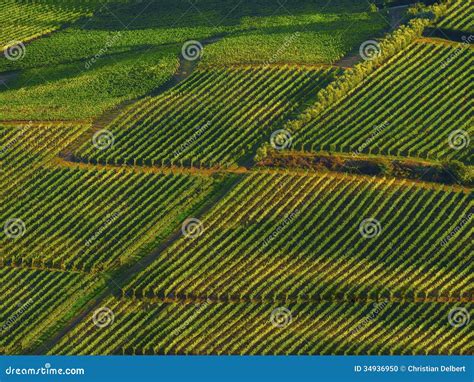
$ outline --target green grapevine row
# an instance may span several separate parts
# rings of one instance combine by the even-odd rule
[[[2,25],[0,32],[0,48],[5,49],[10,47],[13,42],[26,42],[33,39],[52,32],[60,28],[62,24],[72,22],[85,15],[90,15],[90,10],[85,2],[86,7],[68,5],[64,6],[65,2],[59,1],[52,2],[36,1],[30,1],[26,2],[14,0],[3,0],[0,6],[0,25]]]
[[[438,21],[437,26],[438,28],[445,29],[453,31],[463,31],[473,33],[474,31],[474,2],[471,0],[450,0],[446,2],[447,9],[448,8],[446,16],[443,17]]]
[[[37,168],[47,164],[59,153],[86,131],[88,125],[71,125],[67,124],[53,125],[47,125],[31,123],[17,126],[0,126],[0,188],[2,195],[8,195],[17,197],[22,191],[22,183],[35,177]]]
[[[165,233],[170,227],[175,225],[182,214],[204,197],[211,184],[211,179],[185,175],[166,175],[138,172],[106,170],[94,171],[75,169],[36,169],[35,176],[21,183],[3,202],[0,208],[0,222],[4,223],[11,219],[20,219],[23,223],[22,236],[11,238],[4,231],[0,232],[1,262],[9,264],[44,267],[57,269],[90,270],[98,270],[119,265],[128,260],[142,245],[154,241],[158,235]]]
[[[162,95],[155,97],[148,97],[134,105],[115,120],[107,129],[113,133],[115,140],[114,146],[99,152],[88,142],[78,152],[76,156],[86,161],[106,163],[118,163],[158,165],[207,166],[232,165],[250,151],[259,141],[268,140],[276,125],[305,102],[320,88],[326,85],[339,70],[295,67],[249,67],[201,70],[176,87]]]
[[[418,42],[411,45],[373,73],[360,85],[350,92],[346,96],[302,127],[295,139],[295,147],[307,151],[336,151],[404,156],[438,159],[456,159],[466,162],[472,162],[471,152],[464,143],[472,133],[472,90],[470,86],[470,68],[474,62],[473,49],[467,44],[458,44]],[[450,145],[451,141],[455,148]]]
[[[474,266],[469,257],[473,223],[470,219],[460,227],[462,220],[472,212],[472,202],[468,194],[423,187],[404,181],[365,179],[355,176],[311,175],[290,175],[254,173],[248,176],[202,219],[204,231],[200,237],[193,239],[183,238],[172,245],[147,269],[137,275],[124,292],[139,298],[210,298],[223,300],[268,301],[323,300],[337,297],[347,299],[388,298],[395,299],[464,298],[473,296]],[[366,219],[376,219],[380,224],[374,237],[366,238],[360,231]],[[446,243],[442,240],[455,230],[457,235]]]
[[[451,310],[455,308],[474,309],[473,304],[415,303],[386,302],[370,303],[327,302],[311,303],[291,303],[286,306],[281,321],[272,320],[272,311],[282,307],[273,303],[260,304],[250,303],[221,303],[205,302],[198,305],[191,303],[149,303],[124,299],[109,298],[104,304],[114,319],[108,326],[101,328],[94,325],[90,316],[86,318],[51,350],[49,354],[169,354],[255,354],[262,355],[285,354],[351,354],[364,355],[399,354],[407,355],[430,354],[472,354],[474,337],[468,326],[454,327],[450,325],[448,317]]]
[[[21,354],[32,346],[37,345],[43,333],[49,326],[56,325],[61,316],[69,312],[77,297],[85,293],[87,289],[91,287],[93,283],[92,277],[84,274],[32,269],[26,269],[7,267],[0,267],[0,293],[2,297],[0,304],[0,354],[9,354],[16,353]]]

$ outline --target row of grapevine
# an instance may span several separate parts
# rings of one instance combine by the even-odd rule
[[[340,70],[330,69],[295,67],[272,67],[249,66],[236,68],[200,70],[178,86],[160,96],[148,97],[134,105],[120,116],[107,128],[114,136],[114,145],[100,152],[88,142],[77,152],[77,157],[86,161],[106,163],[118,163],[158,165],[205,166],[232,165],[245,155],[250,153],[253,147],[263,139],[267,140],[280,121],[296,110],[321,88],[325,86]]]
[[[457,327],[451,326],[449,319],[452,309],[474,309],[474,304],[414,303],[381,301],[377,303],[347,302],[292,303],[284,307],[271,303],[262,304],[248,303],[222,303],[204,302],[199,304],[187,303],[148,303],[122,299],[110,298],[104,302],[108,315],[108,326],[102,327],[95,326],[91,317],[86,318],[51,350],[49,354],[168,354],[253,354],[263,355],[286,354],[347,354],[368,355],[391,354],[415,355],[424,354],[472,354],[474,336],[468,325]]]
[[[308,151],[336,151],[418,157],[436,159],[457,159],[468,163],[472,163],[472,154],[468,147],[469,135],[472,135],[472,104],[470,99],[472,95],[470,69],[474,62],[473,49],[467,44],[418,42],[411,45],[373,73],[360,85],[344,98],[301,127],[295,138],[295,148]]]
[[[61,1],[48,2],[40,1],[31,1],[3,0],[0,6],[0,24],[2,27],[0,30],[0,46],[1,50],[8,48],[13,44],[20,42],[24,43],[33,39],[52,32],[59,28],[65,23],[72,22],[83,16],[91,14],[91,10],[98,4],[93,5],[82,2],[84,6],[78,3],[74,6],[74,1],[68,5]]]
[[[0,190],[3,201],[4,195],[17,194],[21,186],[22,182],[29,180],[35,177],[37,168],[48,163],[64,149],[88,129],[88,125],[81,125],[77,124],[71,125],[67,124],[51,125],[38,124],[28,123],[29,124],[10,126],[0,126]]]
[[[105,170],[87,170],[63,168],[37,168],[33,177],[20,183],[11,193],[7,194],[0,207],[0,221],[6,228],[0,232],[0,261],[4,264],[44,267],[58,269],[97,271],[122,264],[130,259],[142,245],[153,241],[160,235],[167,235],[170,227],[174,227],[186,212],[207,195],[213,179],[196,176],[153,174],[140,172]]]
[[[76,302],[79,295],[83,295],[94,286],[94,281],[91,276],[77,273],[6,267],[0,267],[0,293],[2,297],[0,304],[0,354],[22,354],[32,347],[37,346],[44,332],[52,326],[57,325],[61,317],[68,313]]]
[[[247,176],[224,199],[202,218],[203,234],[195,239],[184,238],[174,243],[149,267],[136,277],[125,289],[125,294],[139,298],[210,298],[228,301],[287,301],[330,300],[336,297],[348,300],[355,299],[382,298],[416,300],[473,298],[474,266],[469,257],[473,227],[471,197],[466,193],[421,187],[409,182],[379,179],[365,179],[355,176],[269,174],[257,172]],[[442,241],[453,232],[449,240]]]
[[[474,31],[474,2],[471,0],[449,0],[444,3],[441,3],[440,7],[446,7],[445,15],[435,24],[439,29],[446,29],[450,31],[457,31],[473,33]]]
[[[88,129],[88,125],[74,124],[38,124],[31,122],[30,123],[18,124],[11,126],[2,126],[0,123],[0,160],[3,172],[12,173],[20,170],[25,171],[32,167],[46,163],[52,159]]]

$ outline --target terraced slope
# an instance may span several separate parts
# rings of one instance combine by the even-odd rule
[[[474,49],[466,44],[419,42],[412,44],[374,72],[360,85],[351,91],[338,102],[314,118],[295,134],[294,147],[308,151],[323,151],[323,150],[403,156],[437,159],[457,159],[466,163],[473,163],[472,151],[468,146],[469,135],[473,135],[472,88],[470,70],[474,62]]]
[[[2,297],[0,304],[0,354],[22,354],[35,345],[38,346],[47,330],[59,324],[62,317],[68,314],[81,297],[92,290],[95,281],[91,275],[76,273],[35,269],[25,269],[9,267],[2,264],[0,268],[0,293]]]
[[[135,104],[115,120],[108,128],[114,137],[114,146],[99,152],[88,142],[75,154],[79,159],[92,162],[192,166],[225,166],[234,165],[245,156],[251,155],[252,148],[263,140],[268,140],[272,132],[282,120],[298,109],[328,83],[339,70],[301,67],[282,67],[249,66],[236,68],[200,70],[176,87],[162,95],[155,97],[148,97]]]
[[[170,228],[181,219],[181,215],[201,200],[209,189],[212,179],[191,176],[137,173],[126,171],[93,171],[59,168],[55,169],[37,169],[34,178],[22,183],[0,208],[0,222],[10,222],[10,228],[0,232],[1,259],[7,263],[73,270],[98,270],[117,266],[131,259],[141,246],[154,241],[158,236],[168,234]],[[6,232],[13,232],[14,238],[9,237]]]
[[[457,305],[440,303],[401,303],[384,301],[377,303],[344,302],[292,303],[284,309],[273,303],[258,304],[252,303],[202,303],[198,305],[177,303],[147,303],[133,300],[109,298],[104,304],[103,327],[96,326],[90,316],[83,321],[49,353],[51,354],[301,354],[472,354],[474,338],[467,325],[459,328],[450,325],[448,319],[449,313]],[[474,304],[467,304],[462,306],[472,310]],[[285,314],[275,315],[278,308]]]
[[[255,173],[247,176],[217,205],[202,218],[202,234],[194,239],[184,237],[172,245],[149,267],[136,277],[125,289],[125,294],[141,298],[209,298],[223,300],[266,301],[302,301],[339,298],[360,300],[371,298],[409,299],[473,298],[474,266],[469,255],[472,250],[473,221],[469,217],[472,212],[472,199],[468,194],[418,186],[409,182],[348,176],[320,175],[291,175]],[[454,231],[449,240],[443,240]]]

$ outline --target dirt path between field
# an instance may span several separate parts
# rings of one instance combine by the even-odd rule
[[[63,151],[63,156],[67,158],[72,158],[74,152],[77,148],[82,146],[87,140],[90,140],[95,132],[107,128],[110,124],[130,107],[140,100],[146,97],[152,96],[154,97],[164,93],[182,82],[192,75],[200,61],[200,59],[193,61],[186,60],[180,53],[179,60],[179,64],[177,69],[173,76],[163,84],[157,87],[149,93],[143,96],[124,101],[112,108],[106,111],[101,115],[94,119],[91,124],[91,129],[73,142],[68,148]],[[201,41],[203,47],[221,40],[226,35],[218,35]]]
[[[46,354],[65,336],[69,333],[83,320],[92,315],[94,310],[100,307],[101,302],[108,297],[115,296],[122,297],[122,288],[126,285],[138,274],[149,266],[160,256],[162,252],[176,241],[182,237],[181,225],[164,241],[148,255],[140,259],[132,265],[128,264],[110,276],[105,276],[108,280],[107,284],[103,291],[90,301],[67,324],[48,341],[39,345],[31,354],[36,355]],[[204,215],[208,212],[227,195],[228,192],[239,182],[241,178],[236,177],[224,183],[199,207],[198,207],[193,216],[198,218]]]
[[[108,110],[96,119],[93,123],[93,130],[103,129],[111,123],[123,112],[130,106],[146,96],[157,96],[176,86],[183,81],[192,75],[201,59],[193,61],[186,60],[181,54],[179,57],[179,65],[174,75],[167,81],[144,96],[129,100],[123,102],[112,109]],[[214,36],[214,37],[202,40],[201,42],[204,47],[219,41],[224,37],[224,35]]]
[[[249,174],[253,172],[272,174],[313,175],[329,175],[339,178],[346,178],[356,176],[371,181],[383,178],[370,175],[356,174],[319,169],[295,168],[261,167],[257,166],[253,167],[248,167],[244,166],[225,168],[221,167],[208,168],[174,167],[169,167],[133,165],[115,165],[93,164],[72,161],[62,158],[57,157],[48,164],[53,168],[64,167],[88,170],[108,170],[152,173],[157,174],[182,174],[191,175],[210,176],[218,174]],[[455,184],[450,185],[413,179],[397,178],[393,178],[394,184],[416,184],[419,188],[460,192],[468,194],[473,191],[468,187]],[[361,159],[370,157],[359,156]],[[424,163],[421,159],[419,163]]]
[[[241,174],[246,173],[250,170],[246,167],[237,167],[225,168],[219,167],[207,168],[185,167],[177,167],[173,166],[169,167],[154,166],[136,165],[116,165],[94,164],[72,161],[62,158],[57,157],[50,162],[51,166],[55,168],[60,167],[78,168],[88,170],[125,170],[133,172],[141,172],[159,174],[181,174],[192,175],[211,176],[218,173],[226,173]]]

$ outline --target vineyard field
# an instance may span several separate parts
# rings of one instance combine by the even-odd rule
[[[366,40],[388,28],[387,24],[380,15],[368,12],[369,4],[359,3],[345,4],[341,1],[327,4],[323,9],[329,6],[329,10],[318,12],[304,12],[300,9],[292,10],[286,8],[287,4],[270,17],[253,17],[245,18],[242,22],[242,31],[226,36],[220,41],[209,46],[203,56],[203,66],[220,66],[224,65],[280,63],[289,64],[334,64],[357,46],[358,42]],[[305,9],[304,1],[301,8]],[[297,7],[299,2],[295,2]],[[351,28],[346,27],[351,24]]]
[[[0,211],[0,221],[5,222],[15,218],[22,234],[19,238],[10,239],[4,231],[0,232],[1,259],[4,263],[11,264],[84,271],[97,271],[117,267],[126,262],[145,244],[152,242],[161,235],[166,235],[168,228],[205,196],[211,185],[211,179],[182,175],[165,175],[129,172],[125,171],[93,171],[57,168],[59,169],[37,169],[34,178],[24,182],[19,189],[2,204]]]
[[[0,120],[11,121],[15,120],[90,122],[94,117],[98,117],[105,111],[115,107],[123,102],[132,100],[142,96],[168,81],[172,76],[178,66],[177,51],[176,47],[172,46],[157,50],[153,50],[149,52],[125,52],[117,55],[105,56],[95,59],[90,58],[71,63],[65,58],[66,63],[55,65],[51,67],[38,64],[21,72],[18,78],[0,93]],[[37,59],[41,61],[41,51]],[[37,51],[32,50],[32,56]]]
[[[80,136],[89,128],[87,125],[73,124],[61,124],[57,125],[47,124],[40,124],[36,125],[31,122],[26,124],[4,125],[0,125],[0,196],[2,201],[1,212],[9,199],[13,199],[22,192],[27,192],[24,188],[25,183],[36,178],[36,171],[51,162],[59,153]],[[15,192],[15,190],[23,190],[20,192]]]
[[[0,305],[0,321],[2,325],[0,329],[0,354],[21,354],[36,345],[40,344],[45,331],[58,324],[59,319],[68,314],[77,301],[93,289],[96,281],[92,276],[79,273],[8,267],[2,264],[0,271],[0,291],[2,298]]]
[[[0,356],[48,356],[38,368],[52,372],[60,363],[48,359],[54,355],[120,355],[119,363],[138,380],[149,381],[133,363],[148,355],[474,355],[474,213],[473,98],[473,2],[465,0],[146,0],[4,0],[0,5],[0,296]],[[81,363],[90,378],[116,378]],[[395,375],[410,382],[418,376],[410,372]],[[359,378],[379,378],[382,374],[358,374]],[[165,377],[160,367],[151,377]],[[172,380],[182,380],[174,367]]]
[[[474,33],[474,3],[469,0],[450,0],[446,2],[446,3],[449,10],[448,14],[442,17],[437,24],[437,28],[444,29],[451,31],[457,31],[470,33]]]
[[[0,31],[0,46],[2,51],[11,47],[21,42],[23,44],[31,40],[52,32],[60,28],[63,24],[73,22],[82,17],[90,15],[93,8],[89,8],[86,4],[92,5],[92,2],[82,2],[75,0],[69,3],[58,1],[51,2],[39,0],[27,1],[7,0],[3,0],[0,6],[0,23],[2,27]]]
[[[52,350],[49,354],[168,354],[252,354],[273,355],[296,354],[349,354],[372,355],[395,354],[413,355],[432,354],[472,354],[474,336],[465,328],[456,331],[447,321],[446,316],[454,304],[432,303],[402,303],[382,301],[377,303],[322,302],[318,303],[292,303],[286,308],[292,314],[286,316],[280,327],[275,327],[271,322],[272,312],[280,307],[273,303],[257,304],[201,302],[197,304],[171,303],[148,303],[134,300],[109,298],[104,304],[114,315],[114,321],[102,329],[95,326],[90,318],[82,322]],[[376,315],[377,321],[366,325],[367,316]],[[467,304],[468,308],[472,309],[472,304]]]
[[[18,176],[21,168],[23,173],[36,168],[35,166],[46,163],[56,156],[65,148],[73,142],[90,127],[87,125],[62,123],[60,124],[35,124],[31,123],[8,125],[0,125],[0,159],[2,166],[2,172],[10,177],[14,177]]]
[[[268,141],[276,125],[311,99],[317,91],[330,82],[339,70],[314,68],[249,66],[236,69],[215,69],[198,71],[175,88],[157,97],[148,97],[133,105],[106,128],[114,135],[114,146],[98,153],[88,141],[75,155],[82,161],[108,163],[145,164],[149,165],[228,166],[235,165],[248,151],[261,142],[263,135]]]
[[[327,176],[264,174],[253,174],[248,176],[231,191],[226,198],[202,219],[202,235],[192,240],[183,238],[175,243],[146,270],[135,278],[125,290],[125,294],[137,297],[174,298],[209,298],[226,300],[269,301],[331,300],[337,298],[362,300],[383,298],[413,300],[419,298],[473,298],[474,266],[468,257],[472,247],[470,243],[474,226],[469,221],[453,239],[444,245],[442,241],[472,209],[472,202],[468,194],[423,188],[409,182],[370,181],[348,176],[337,177]]]
[[[356,154],[363,153],[415,157],[442,160],[455,159],[472,164],[472,153],[469,149],[461,150],[466,134],[472,134],[472,90],[470,86],[469,68],[474,63],[474,50],[470,45],[461,44],[420,42],[411,45],[373,73],[360,85],[320,115],[316,117],[295,133],[294,147],[308,151],[339,151]],[[454,148],[449,146],[452,133],[459,138],[452,138]]]

